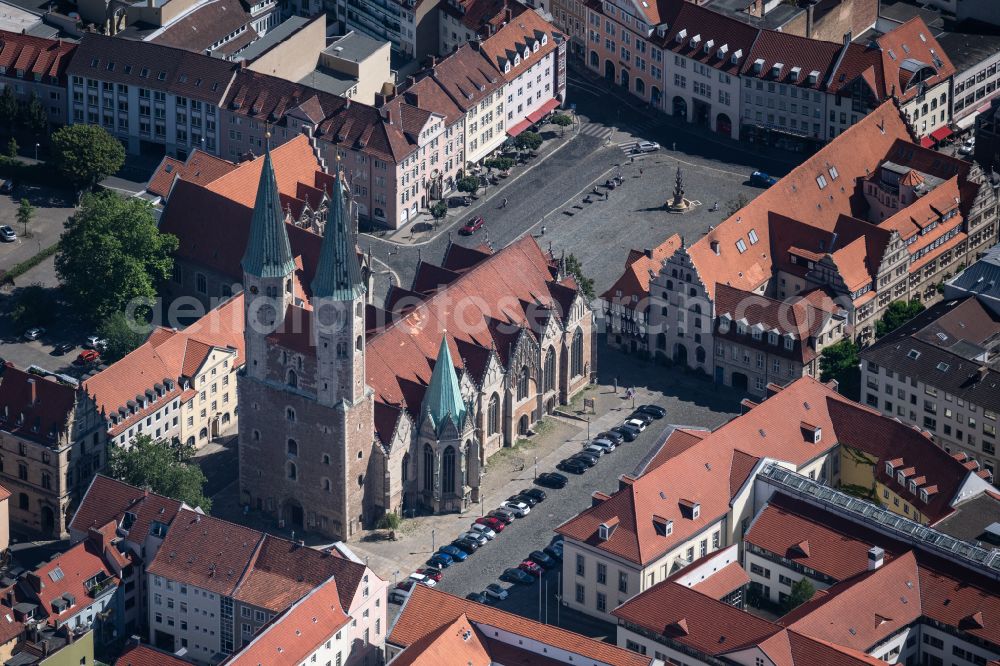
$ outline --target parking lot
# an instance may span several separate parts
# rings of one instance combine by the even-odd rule
[[[17,241],[0,243],[0,270],[6,270],[18,263],[24,261],[57,242],[63,230],[64,224],[74,210],[71,192],[64,192],[27,184],[15,184],[13,192],[0,194],[0,225],[10,225],[18,236]],[[22,198],[27,198],[35,209],[35,213],[28,227],[29,237],[24,237],[24,227],[17,223],[17,211]]]

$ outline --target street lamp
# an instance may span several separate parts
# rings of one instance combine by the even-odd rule
[[[35,147],[35,160],[37,163],[38,159],[38,155],[40,144],[41,143],[36,142]]]
[[[396,586],[397,582],[397,578],[400,572],[399,570],[395,570],[393,573],[393,583],[394,587]]]
[[[537,467],[537,456],[535,456],[534,459],[534,478],[538,478]]]
[[[431,532],[432,540],[432,553],[436,551],[435,544],[435,531],[433,528]]]

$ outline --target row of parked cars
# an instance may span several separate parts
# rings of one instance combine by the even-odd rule
[[[558,468],[564,471],[576,474],[582,474],[595,465],[602,456],[614,451],[617,447],[634,440],[652,421],[664,418],[667,413],[664,409],[655,405],[641,405],[620,425],[598,434],[593,440],[584,443],[583,450],[559,462]]]

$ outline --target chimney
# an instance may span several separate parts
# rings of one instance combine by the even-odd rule
[[[653,250],[647,247],[644,251],[645,256],[648,258],[653,258]]]
[[[883,564],[884,560],[884,549],[874,546],[868,550],[868,570],[873,571],[880,568]]]
[[[853,35],[852,31],[848,31],[844,33],[843,40],[843,44],[846,49],[852,41]]]
[[[610,496],[600,491],[595,491],[592,495],[592,507],[597,506],[610,498]]]
[[[512,11],[509,7],[505,7],[504,10],[504,20],[507,24],[508,23],[512,20]]]
[[[806,7],[806,32],[805,37],[811,39],[813,38],[814,17],[814,3],[809,3]]]
[[[107,539],[104,533],[98,529],[91,527],[88,531],[87,537],[90,542],[99,549],[102,554],[104,553],[107,545]]]
[[[720,242],[716,240],[710,241],[710,246],[712,250],[715,255],[720,255],[721,252],[720,247]]]
[[[29,387],[30,395],[30,406],[34,406],[37,402],[37,390],[36,379],[32,378],[28,378],[27,381]]]

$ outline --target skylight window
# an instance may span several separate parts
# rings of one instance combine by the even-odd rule
[[[948,363],[947,363],[942,362],[938,363],[936,367],[939,371],[943,372],[947,372],[950,366]]]
[[[759,238],[755,230],[756,229],[751,229],[748,234],[748,237],[752,246],[759,241]]]
[[[917,360],[920,356],[920,352],[914,349],[912,349],[907,353],[908,358],[912,359],[913,360]]]
[[[839,173],[837,170],[835,166],[830,166],[828,170],[831,180],[835,180],[839,177]]]
[[[827,185],[827,181],[824,175],[820,175],[815,178],[818,186],[822,191]]]
[[[165,80],[166,76],[166,73],[161,71],[158,75],[157,79],[161,81]]]
[[[57,582],[64,578],[64,573],[58,565],[52,571],[48,573],[48,576],[52,582]]]
[[[747,245],[743,239],[736,240],[736,246],[738,250],[741,254],[747,251]]]

